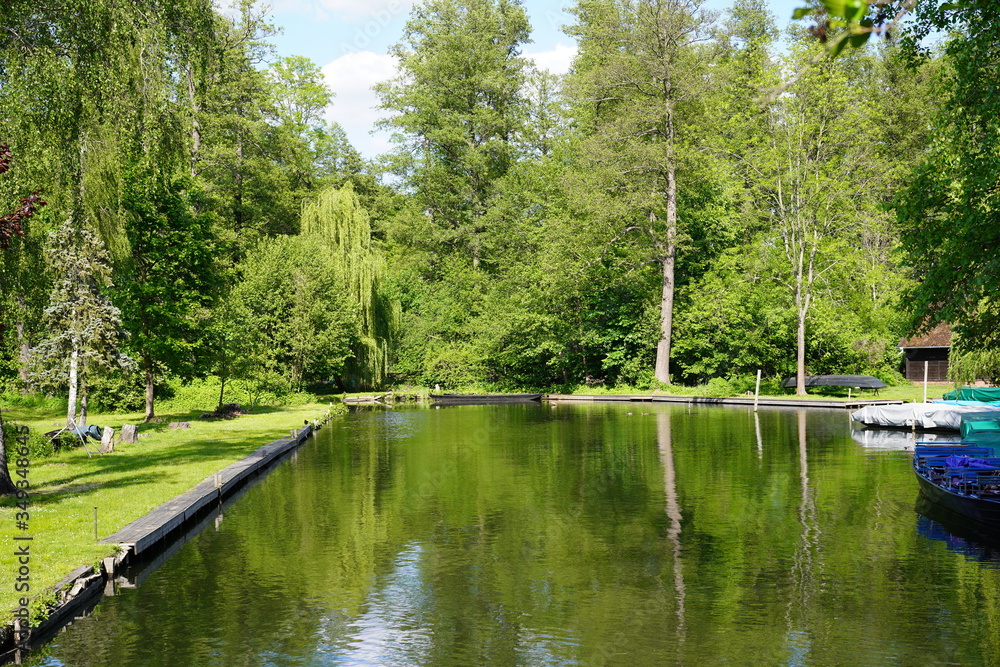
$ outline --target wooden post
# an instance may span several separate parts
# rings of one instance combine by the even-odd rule
[[[927,387],[928,379],[929,361],[925,360],[924,367],[923,397],[923,402],[926,403],[927,401]]]
[[[754,404],[754,412],[757,412],[758,408],[759,391],[760,387],[761,377],[761,369],[758,369],[756,379],[755,397]]]
[[[106,454],[113,453],[115,444],[114,441],[115,429],[107,425],[103,430],[100,448],[99,450],[101,454]]]

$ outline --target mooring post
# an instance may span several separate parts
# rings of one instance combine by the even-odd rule
[[[928,379],[929,361],[925,360],[924,367],[923,395],[923,402],[926,403],[927,401],[927,389]]]
[[[760,387],[761,377],[761,369],[758,369],[756,379],[755,397],[754,404],[754,412],[757,412],[758,408],[759,391]]]

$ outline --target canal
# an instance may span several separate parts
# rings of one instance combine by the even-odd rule
[[[980,665],[1000,662],[1000,561],[989,547],[960,537],[915,512],[918,493],[906,450],[857,442],[844,411],[718,408],[663,405],[580,404],[468,406],[357,411],[325,428],[135,588],[122,588],[32,656],[33,665],[380,665]]]

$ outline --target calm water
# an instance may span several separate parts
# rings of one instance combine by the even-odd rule
[[[572,406],[480,406],[357,412],[325,429],[258,485],[135,589],[121,589],[33,657],[36,665],[718,665],[912,665],[1000,663],[1000,578],[993,550],[916,514],[917,488],[907,453],[884,444],[867,447],[853,437],[844,411],[750,411],[739,409],[600,404]]]

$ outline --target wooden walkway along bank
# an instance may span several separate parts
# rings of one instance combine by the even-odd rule
[[[754,397],[723,398],[696,396],[620,395],[576,395],[548,394],[543,397],[543,401],[558,402],[652,402],[712,405],[737,406],[754,406]],[[866,399],[822,400],[768,397],[758,399],[757,404],[761,406],[778,407],[837,408],[855,410],[868,405],[893,405],[904,404],[902,399]]]
[[[290,437],[273,441],[201,482],[185,492],[164,503],[147,514],[101,541],[105,543],[117,544],[124,550],[118,561],[133,558],[151,549],[162,547],[170,534],[197,518],[202,510],[220,502],[242,485],[250,477],[264,469],[287,452],[297,447],[312,433],[313,427],[307,424]]]

